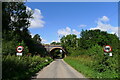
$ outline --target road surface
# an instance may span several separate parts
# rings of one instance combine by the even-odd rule
[[[38,72],[36,77],[37,79],[40,78],[85,78],[82,74],[78,72],[70,66],[65,62],[64,61],[63,59],[57,59],[54,61],[49,65],[43,69],[39,72]]]

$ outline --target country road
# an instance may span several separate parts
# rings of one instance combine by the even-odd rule
[[[57,59],[54,61],[49,65],[39,72],[37,74],[36,79],[41,78],[85,78],[82,74],[78,72],[70,66],[62,59]]]

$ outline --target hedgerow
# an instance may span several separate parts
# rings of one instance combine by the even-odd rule
[[[115,79],[119,78],[118,74],[119,72],[118,59],[118,55],[117,57],[118,53],[114,50],[112,52],[113,56],[109,56],[109,54],[107,53],[108,55],[104,55],[104,52],[102,47],[98,45],[96,45],[92,47],[87,50],[82,50],[82,52],[78,51],[79,52],[75,51],[72,52],[75,52],[71,54],[71,55],[66,58],[65,59],[66,63],[67,62],[76,69],[84,74],[88,77],[95,78],[115,78]],[[86,69],[92,69],[90,70],[83,70],[84,68],[82,67],[86,67]],[[78,54],[75,54],[76,53]],[[76,55],[78,56],[75,56]]]
[[[13,55],[14,56],[7,55],[9,56],[3,56],[2,65],[3,66],[2,69],[3,70],[2,73],[3,71],[2,76],[3,74],[2,79],[4,80],[8,79],[9,80],[26,80],[28,79],[37,72],[47,65],[52,61],[52,59],[48,57],[44,58],[42,58],[38,56],[32,56],[34,57],[30,56],[24,56],[20,57]]]

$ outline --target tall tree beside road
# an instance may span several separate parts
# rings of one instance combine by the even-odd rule
[[[42,45],[41,42],[40,36],[37,33],[36,35],[32,40],[32,38],[28,29],[29,26],[30,28],[30,22],[29,20],[34,17],[32,16],[33,12],[32,10],[27,9],[27,7],[26,7],[24,2],[3,2],[2,7],[2,16],[3,14],[2,19],[3,19],[2,22],[3,26],[2,30],[3,36],[2,35],[3,41],[3,53],[6,54],[10,53],[13,54],[16,52],[16,47],[19,43],[23,43],[26,48],[25,50],[27,50],[24,52],[28,53],[28,51],[33,54],[33,55],[37,53],[38,54],[46,55],[46,51]],[[36,38],[37,40],[34,39]],[[35,46],[36,48],[33,47]]]
[[[66,46],[75,47],[76,45],[75,46],[76,43],[76,39],[77,39],[76,35],[72,34],[73,35],[69,34],[71,35],[63,36],[61,39],[62,44],[65,48]]]
[[[28,31],[27,27],[28,28],[30,23],[29,20],[31,17],[32,19],[32,13],[31,11],[27,11],[27,9],[23,2],[3,2],[2,5],[2,31],[3,47],[3,54],[15,54],[16,50],[16,47],[20,45],[18,44],[21,43],[26,48],[25,51],[26,49],[25,53],[29,51],[26,44],[25,39],[26,36],[24,35],[29,35]]]
[[[67,52],[72,53],[70,52],[78,46],[76,44],[77,40],[77,36],[73,34],[69,34],[71,35],[64,36],[60,39],[61,43],[61,45],[65,48]]]
[[[23,30],[29,27],[30,22],[29,19],[32,18],[32,11],[28,11],[25,5],[24,4],[26,3],[20,2],[11,2],[7,3],[9,2],[4,2],[2,6],[2,14],[3,18],[2,16],[3,21],[2,19],[3,26],[2,30],[3,28],[3,33],[8,33],[10,31],[14,31],[12,30],[17,31]]]

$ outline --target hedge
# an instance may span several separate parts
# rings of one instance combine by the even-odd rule
[[[30,56],[24,56],[20,57],[13,55],[14,56],[7,55],[9,56],[3,56],[2,63],[2,71],[3,69],[2,73],[3,71],[2,78],[4,80],[26,80],[28,79],[37,72],[47,65],[51,62],[52,62],[52,59],[50,57],[42,58],[38,56],[32,56],[34,57]]]

